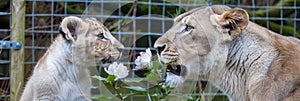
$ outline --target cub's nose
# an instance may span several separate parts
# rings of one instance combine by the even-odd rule
[[[155,48],[158,54],[160,55],[162,51],[164,51],[166,47],[166,45],[161,45],[163,46],[155,46]]]
[[[116,49],[120,52],[122,52],[124,48],[125,47],[119,47]]]
[[[117,42],[113,45],[118,48],[116,49],[120,52],[122,52],[125,47],[124,46],[121,42]]]

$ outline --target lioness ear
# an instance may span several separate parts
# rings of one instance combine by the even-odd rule
[[[219,17],[218,22],[223,29],[227,29],[228,30],[228,34],[229,34],[231,38],[230,40],[234,39],[235,38],[240,34],[243,29],[247,27],[249,21],[249,17],[247,12],[243,9],[237,8],[233,8],[235,9],[231,9],[225,12]]]
[[[82,25],[83,22],[82,21],[80,18],[73,16],[68,17],[64,18],[62,22],[61,23],[59,30],[60,34],[62,34],[66,40],[68,40],[72,42],[73,43],[74,43],[77,37],[78,31],[78,30]]]

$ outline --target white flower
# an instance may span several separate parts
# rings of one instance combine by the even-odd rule
[[[104,69],[108,74],[113,75],[117,78],[114,79],[115,81],[119,79],[124,78],[129,75],[128,74],[129,71],[126,66],[125,66],[121,63],[117,64],[119,63],[115,62],[113,64],[109,65],[109,67],[108,68],[104,68]]]
[[[151,61],[152,54],[149,47],[148,49],[147,47],[146,52],[140,52],[140,56],[137,57],[135,61],[136,67],[132,70],[140,70],[146,68],[146,64],[147,66]]]

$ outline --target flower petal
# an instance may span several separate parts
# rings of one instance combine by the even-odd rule
[[[127,71],[120,73],[118,76],[118,78],[124,78],[128,76],[128,72]]]
[[[136,66],[137,65],[140,65],[141,63],[141,58],[142,57],[138,56],[135,61]]]
[[[151,58],[152,54],[150,48],[147,48],[146,51],[146,52]]]
[[[114,75],[106,68],[104,68],[105,72],[111,75]]]
[[[151,61],[152,54],[149,47],[148,49],[147,47],[146,52],[140,52],[140,56],[137,57],[135,61],[136,67],[132,70],[139,70],[143,69],[147,67],[146,65],[148,65]]]
[[[116,80],[127,77],[128,75],[129,70],[128,70],[126,66],[125,66],[121,63],[117,65],[115,69],[116,72],[114,74],[116,77],[115,81]]]
[[[140,66],[137,66],[131,70],[135,70],[134,71],[143,69],[144,68]]]

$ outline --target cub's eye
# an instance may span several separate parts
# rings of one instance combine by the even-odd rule
[[[185,25],[185,27],[183,31],[183,32],[187,32],[193,29],[194,29],[194,27],[189,25]]]
[[[103,33],[101,33],[97,35],[100,39],[107,39],[105,38]]]

